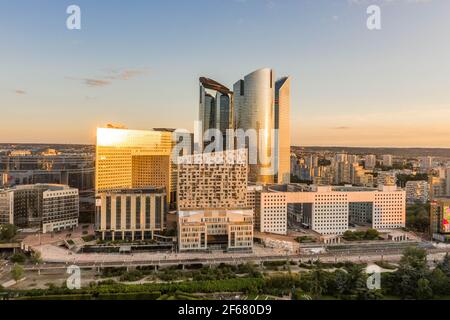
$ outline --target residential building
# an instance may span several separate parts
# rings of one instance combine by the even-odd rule
[[[393,165],[393,159],[392,155],[383,155],[382,160],[383,166],[388,167],[392,167]]]
[[[446,179],[440,177],[430,176],[429,177],[429,181],[428,181],[430,189],[430,199],[433,199],[445,197],[447,193],[446,183]]]
[[[420,157],[419,160],[419,165],[421,172],[425,172],[425,173],[429,171],[433,168],[433,157],[429,156],[425,156],[427,157]]]
[[[444,242],[450,242],[450,198],[438,198],[433,200],[432,200],[430,208],[430,234],[432,235],[433,239]]]
[[[446,190],[447,188],[446,196],[449,197],[450,197],[450,167],[447,167],[446,170]]]
[[[374,155],[366,155],[365,158],[365,169],[369,169],[373,170],[376,166],[377,162],[376,156]]]
[[[13,206],[14,210],[13,219],[14,224],[20,228],[37,228],[41,229],[43,233],[47,233],[74,227],[78,226],[79,212],[79,194],[77,189],[65,185],[45,184],[36,184],[34,185],[23,185],[17,186],[11,189],[14,195]]]
[[[377,186],[383,186],[381,185],[388,186],[395,186],[397,181],[396,172],[392,171],[380,171],[378,172],[377,181]]]
[[[407,204],[423,203],[421,204],[423,204],[429,201],[429,186],[427,181],[410,181],[406,182],[406,200]]]
[[[3,224],[13,224],[14,222],[14,194],[12,190],[0,190],[0,225]]]
[[[203,209],[241,209],[247,207],[247,181],[248,177],[247,160],[247,149],[239,149],[237,150],[229,150],[221,152],[198,154],[191,156],[184,156],[179,158],[178,173],[177,205],[179,211]]]
[[[153,239],[155,232],[162,232],[165,228],[165,218],[167,211],[167,195],[164,188],[140,188],[136,189],[126,189],[102,192],[97,195],[96,208],[96,231],[100,239],[105,240],[123,240],[136,241]]]

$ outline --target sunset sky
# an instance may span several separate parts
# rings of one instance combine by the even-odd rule
[[[198,0],[130,1],[46,0],[0,0],[0,142],[94,143],[95,127],[118,122],[134,129],[165,127],[192,129],[198,113],[198,76],[210,77],[230,87],[246,74],[262,67],[274,68],[277,78],[289,74],[292,78],[292,141],[293,145],[397,146],[450,147],[450,0]],[[366,26],[368,4],[379,4],[382,11],[382,31],[369,31]],[[82,14],[82,29],[69,31],[66,27],[66,7],[72,4],[80,5]]]

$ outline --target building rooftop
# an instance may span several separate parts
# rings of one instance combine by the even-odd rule
[[[199,80],[200,82],[205,88],[215,90],[223,94],[230,94],[233,92],[228,89],[228,88],[221,84],[211,79],[204,77],[200,77]]]

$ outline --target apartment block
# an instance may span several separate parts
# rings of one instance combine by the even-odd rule
[[[191,156],[184,156],[179,158],[178,171],[177,204],[179,211],[194,209],[238,209],[247,208],[247,149],[240,149],[238,150],[230,150],[222,152],[199,154]]]
[[[407,204],[423,203],[421,204],[423,204],[429,201],[429,185],[427,181],[408,181],[406,184],[406,200]]]
[[[0,190],[0,225],[3,224],[13,224],[14,222],[14,193],[10,190]]]
[[[435,199],[431,202],[430,213],[430,234],[432,235],[433,239],[444,242],[450,242],[450,198],[439,198]]]
[[[13,194],[13,223],[20,228],[37,228],[41,229],[43,233],[47,233],[77,226],[79,217],[79,195],[78,190],[65,185],[47,184],[36,184],[32,185],[22,185],[14,187],[11,191]]]

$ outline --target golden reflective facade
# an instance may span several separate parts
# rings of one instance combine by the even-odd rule
[[[275,128],[277,131],[275,152],[276,152],[275,158],[277,171],[275,183],[290,183],[290,148],[291,144],[290,133],[290,93],[291,81],[289,77],[283,77],[275,83]]]
[[[163,187],[167,189],[168,199],[171,191],[176,189],[176,181],[173,180],[171,161],[171,152],[173,144],[171,132],[162,131],[140,130],[131,130],[119,128],[97,128],[97,135],[96,160],[96,193],[124,189],[154,187],[159,188]]]

